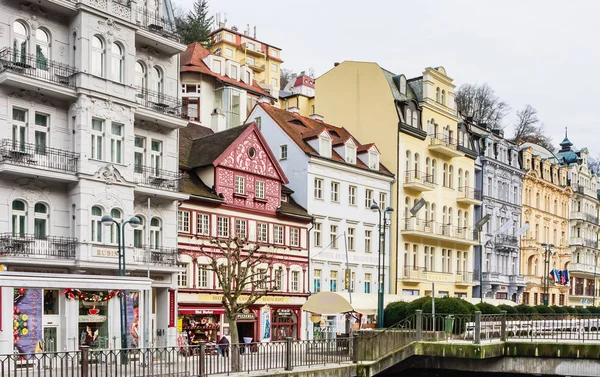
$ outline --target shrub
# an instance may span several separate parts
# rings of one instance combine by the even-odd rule
[[[569,314],[576,314],[578,313],[576,308],[568,306],[566,307],[565,308]]]
[[[479,303],[474,306],[483,314],[500,314],[500,309],[497,307],[491,304],[487,303]]]
[[[518,305],[514,308],[516,309],[518,314],[536,314],[537,312],[536,307],[528,306],[529,305],[520,304],[522,305]]]
[[[502,305],[498,305],[498,309],[506,311],[508,315],[514,314],[513,315],[518,313],[516,308],[515,307],[504,304],[500,304]]]
[[[534,308],[536,309],[537,313],[542,314],[553,314],[555,313],[553,309],[551,307],[543,305],[536,305]]]
[[[590,310],[589,310],[586,308],[575,308],[577,312],[577,314],[591,314]]]
[[[567,314],[569,313],[567,309],[565,307],[557,306],[551,306],[551,309],[555,312],[553,313],[560,314]]]
[[[388,304],[384,311],[384,321],[385,327],[389,327],[403,320],[415,311],[411,311],[410,303],[406,302],[399,301]]]
[[[591,306],[589,307],[586,308],[591,312],[589,313],[596,314],[600,314],[600,307]]]

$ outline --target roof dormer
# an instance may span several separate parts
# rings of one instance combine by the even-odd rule
[[[323,129],[323,132],[319,134],[318,139],[319,143],[319,147],[318,151],[319,153],[322,157],[331,158],[332,154],[332,141],[331,137],[327,131]]]
[[[364,164],[368,166],[369,169],[376,170],[380,170],[380,153],[375,144],[370,144],[361,147],[358,154],[359,158]]]
[[[351,138],[345,143],[344,148],[344,158],[346,162],[352,164],[356,164],[356,159],[357,147],[353,140]]]

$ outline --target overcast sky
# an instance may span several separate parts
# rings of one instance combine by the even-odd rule
[[[578,147],[588,146],[594,156],[600,154],[598,142],[600,113],[600,80],[595,72],[600,66],[600,1],[514,0],[491,1],[473,0],[368,0],[306,0],[301,2],[282,0],[208,0],[211,13],[227,13],[227,27],[235,26],[244,31],[247,24],[257,27],[257,39],[281,48],[284,67],[297,71],[314,69],[316,78],[343,60],[373,61],[396,74],[403,73],[410,77],[420,76],[425,67],[443,65],[458,87],[463,83],[488,83],[502,100],[511,106],[511,117],[506,119],[508,135],[516,111],[529,104],[537,109],[549,135],[557,146],[564,136],[564,126],[569,127],[569,138]],[[195,0],[172,0],[176,6],[188,10]]]

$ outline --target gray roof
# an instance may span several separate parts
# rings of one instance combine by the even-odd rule
[[[412,79],[408,81],[407,80],[407,85],[412,89],[418,101],[421,102],[423,99],[423,89],[422,80],[423,82],[422,76],[418,78]]]

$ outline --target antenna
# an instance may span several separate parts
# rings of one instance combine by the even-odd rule
[[[257,28],[255,24],[253,34],[253,38],[257,39],[256,38],[257,32]]]
[[[315,74],[314,73],[314,68],[310,67],[309,70],[309,77],[314,79]]]

